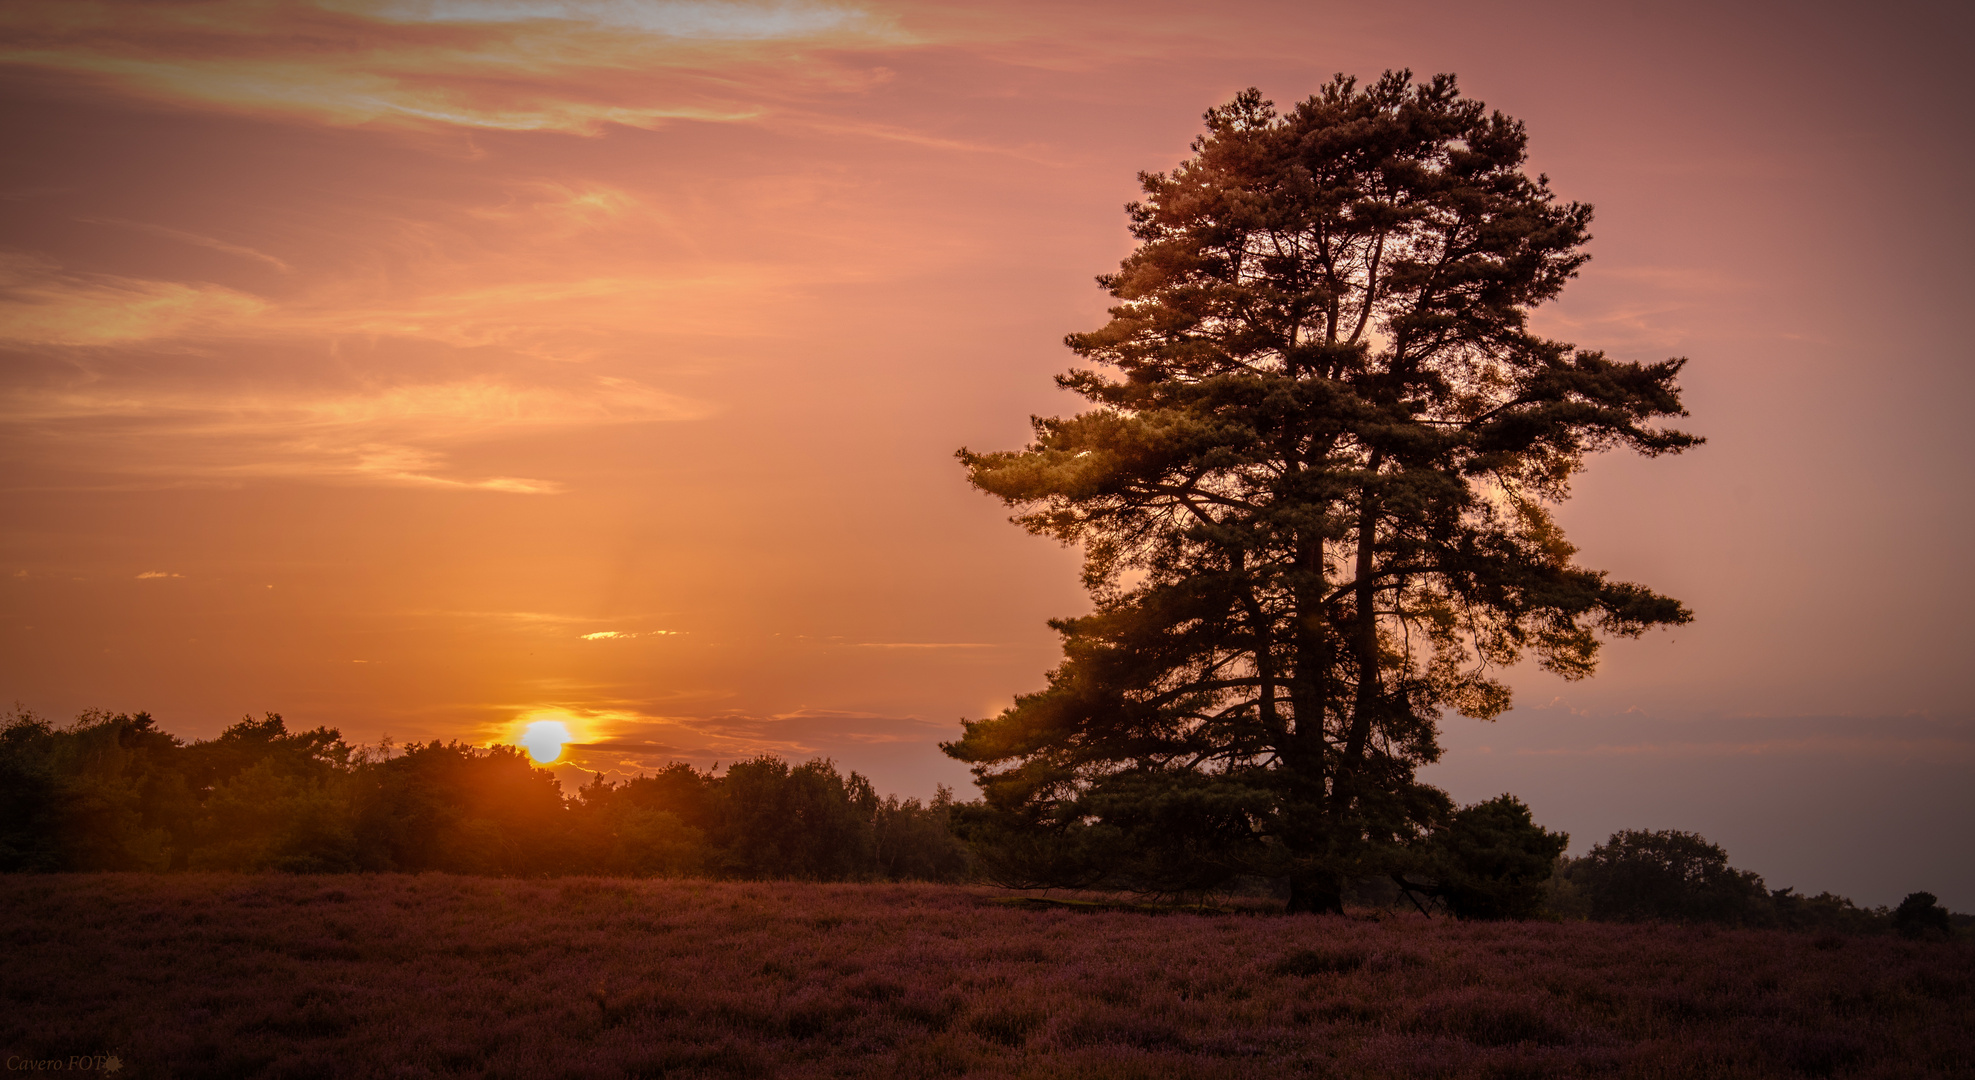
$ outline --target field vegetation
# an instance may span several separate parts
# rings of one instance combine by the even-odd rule
[[[1410,915],[1161,914],[1057,904],[1008,905],[1006,894],[975,886],[451,877],[447,875],[250,875],[189,873],[0,876],[6,955],[0,1049],[22,1061],[116,1054],[125,1076],[856,1077],[1929,1077],[1966,1076],[1975,1055],[1975,953],[1966,942],[1640,923],[1464,922]]]

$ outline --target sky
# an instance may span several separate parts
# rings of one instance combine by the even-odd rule
[[[1025,3],[667,0],[25,0],[0,8],[0,697],[44,715],[145,710],[186,739],[268,711],[360,741],[512,742],[530,721],[560,720],[575,734],[560,774],[625,777],[669,762],[824,756],[906,796],[970,782],[936,744],[1040,685],[1059,652],[1046,618],[1085,612],[1075,554],[1006,523],[1007,509],[967,487],[953,451],[1022,445],[1030,418],[1078,408],[1049,378],[1073,363],[1062,335],[1101,326],[1108,297],[1091,280],[1126,255],[1135,176],[1183,161],[1205,110],[1250,85],[1289,104],[1338,74],[1456,72],[1465,93],[1528,124],[1532,161],[1563,197],[1595,204],[1591,261],[1535,328],[1622,359],[1691,358],[1681,380],[1703,448],[1675,459],[1596,458],[1560,516],[1586,563],[1681,598],[1695,623],[1608,647],[1600,675],[1579,684],[1516,668],[1517,708],[1493,723],[1446,718],[1446,757],[1423,774],[1465,803],[1512,790],[1580,853],[1620,828],[1697,830],[1776,886],[1890,904],[1917,888],[1975,910],[1975,741],[1970,400],[1971,90],[1961,71],[1975,19],[1954,4]]]

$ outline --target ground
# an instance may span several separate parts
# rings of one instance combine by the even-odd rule
[[[1975,949],[1966,943],[1586,923],[1463,924],[1411,915],[1165,914],[1010,905],[993,889],[948,886],[483,879],[439,876],[16,875],[0,878],[0,1050],[12,1071],[51,1061],[125,1078],[257,1076],[770,1077],[1582,1077],[1968,1076],[1975,1073]]]

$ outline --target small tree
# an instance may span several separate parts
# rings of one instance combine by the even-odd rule
[[[1725,850],[1695,833],[1676,831],[1621,830],[1569,868],[1570,878],[1587,897],[1592,918],[1634,921],[1652,919],[1673,921],[1738,923],[1765,917],[1771,899],[1760,875],[1730,867]]]
[[[950,818],[954,803],[950,788],[939,784],[930,806],[915,798],[889,796],[877,805],[873,822],[879,873],[889,880],[959,881],[965,878],[971,868],[967,849],[953,834]]]
[[[1456,917],[1463,919],[1526,919],[1536,914],[1544,903],[1547,884],[1569,842],[1568,834],[1549,831],[1534,822],[1528,806],[1506,793],[1495,799],[1459,809],[1442,828],[1436,829],[1425,847],[1420,868],[1430,880],[1423,884],[1397,874],[1401,888],[1439,897]]]
[[[360,848],[368,869],[510,875],[532,875],[565,872],[571,864],[570,819],[558,780],[517,746],[476,747],[435,741],[407,746],[404,753],[367,769],[369,781],[357,826]]]
[[[60,728],[26,711],[18,711],[0,725],[0,870],[68,871],[163,870],[171,864],[174,848],[171,824],[191,806],[183,781],[171,765],[179,740],[157,729],[149,713],[115,714],[90,709]]]
[[[311,731],[290,732],[280,714],[266,713],[260,721],[247,716],[213,740],[193,744],[181,751],[193,790],[202,801],[182,860],[189,869],[247,871],[267,870],[344,872],[359,869],[358,842],[351,828],[352,806],[363,786],[351,767],[353,751],[335,730],[319,727]]]
[[[708,853],[703,830],[687,824],[673,806],[697,803],[705,779],[688,765],[674,764],[656,781],[644,775],[623,784],[609,782],[599,772],[590,783],[579,788],[572,810],[575,817],[571,832],[582,849],[578,864],[594,872],[638,876],[684,877],[703,871]],[[665,800],[666,788],[684,778],[689,795],[684,799]]]
[[[1025,528],[1082,546],[1093,614],[1055,621],[1066,655],[1045,687],[996,717],[971,722],[946,752],[973,765],[985,802],[960,817],[988,872],[1006,881],[1071,884],[1105,881],[1179,891],[1245,872],[1289,876],[1293,910],[1340,910],[1343,879],[1392,871],[1396,852],[1452,811],[1445,794],[1415,781],[1415,768],[1438,758],[1437,719],[1444,709],[1490,719],[1510,705],[1496,672],[1529,650],[1566,679],[1593,672],[1601,633],[1629,636],[1691,617],[1677,601],[1583,567],[1549,514],[1590,452],[1616,447],[1650,455],[1681,451],[1701,441],[1656,422],[1683,413],[1675,379],[1684,361],[1626,364],[1529,333],[1528,310],[1554,296],[1583,262],[1590,207],[1556,201],[1544,178],[1526,173],[1523,125],[1461,97],[1450,75],[1415,86],[1403,71],[1362,89],[1342,76],[1284,115],[1252,89],[1210,112],[1192,157],[1171,173],[1142,175],[1145,200],[1128,207],[1138,247],[1102,284],[1119,300],[1106,327],[1067,340],[1093,366],[1058,377],[1094,407],[1074,417],[1035,420],[1035,440],[1022,451],[959,454],[973,484],[1012,505]]]
[[[711,835],[719,870],[734,877],[840,880],[874,877],[877,871],[877,848],[873,825],[879,802],[868,780],[853,771],[845,778],[828,759],[817,759],[792,767],[778,758],[764,756],[731,765],[717,784]]]
[[[1895,927],[1902,935],[1917,938],[1932,935],[1951,936],[1953,931],[1950,914],[1945,907],[1938,905],[1936,895],[1925,892],[1916,892],[1906,896],[1893,912]]]

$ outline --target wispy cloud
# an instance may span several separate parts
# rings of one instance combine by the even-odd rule
[[[1491,729],[1487,747],[1476,747],[1476,752],[1538,758],[1640,758],[1682,760],[1759,757],[1909,757],[1948,761],[1975,761],[1975,721],[1968,717],[1894,716],[1716,716],[1703,719],[1667,719],[1635,707],[1614,715],[1578,708],[1560,698],[1548,704],[1518,710],[1520,724]]]
[[[980,649],[992,649],[1000,646],[988,643],[948,642],[858,642],[854,643],[839,643],[846,647],[909,650]]]
[[[676,271],[460,283],[392,296],[362,282],[336,282],[280,303],[207,282],[154,280],[70,269],[40,257],[0,251],[0,345],[94,347],[279,338],[335,341],[339,337],[414,339],[463,348],[498,346],[546,360],[587,359],[584,341],[605,333],[669,331],[743,338],[759,332],[729,317],[737,296],[757,302],[787,296],[805,285],[799,270],[738,264]],[[606,196],[592,192],[593,213],[610,213]]]
[[[624,631],[606,630],[580,634],[580,638],[587,641],[626,640],[644,637],[656,637],[679,636],[682,632],[666,630],[638,631]]]
[[[280,258],[246,246],[195,233],[156,224],[130,221],[112,218],[83,217],[76,219],[85,223],[125,228],[267,264],[285,273],[292,272],[292,266]]]
[[[270,305],[257,297],[212,284],[138,279],[106,274],[73,272],[34,256],[0,252],[0,342],[22,345],[95,346],[114,345],[216,332],[243,324],[265,312]]]
[[[593,133],[607,123],[649,127],[672,120],[736,121],[761,115],[748,86],[835,85],[852,90],[865,76],[817,55],[825,50],[899,46],[912,40],[887,16],[844,4],[723,2],[716,0],[346,0],[283,4],[236,0],[119,4],[96,0],[0,6],[0,62],[87,73],[138,94],[191,104],[298,114],[341,124],[382,123]]]
[[[951,734],[950,727],[914,717],[839,710],[801,709],[769,714],[664,715],[627,707],[572,708],[535,706],[515,709],[516,715],[534,715],[553,707],[577,718],[585,732],[581,747],[572,748],[572,759],[583,768],[621,777],[659,768],[672,761],[687,761],[704,766],[770,754],[792,761],[885,749],[916,752]],[[496,737],[509,726],[498,723],[487,730]]]
[[[183,578],[182,574],[164,571],[144,571],[135,575],[136,580],[142,580],[176,578]]]
[[[393,0],[385,3],[337,3],[330,6],[399,21],[439,23],[523,23],[551,21],[621,29],[686,40],[750,41],[801,39],[868,28],[873,17],[854,7],[797,3],[745,3],[716,0]]]
[[[154,475],[162,480],[288,478],[528,494],[554,494],[564,489],[560,482],[526,477],[449,475],[449,448],[467,440],[503,434],[686,419],[704,412],[692,402],[619,377],[590,377],[565,387],[527,386],[487,379],[350,390],[222,391],[90,383],[65,387],[19,387],[0,395],[0,411],[13,425],[36,427],[45,443],[80,442],[111,456],[109,468],[129,475]]]

